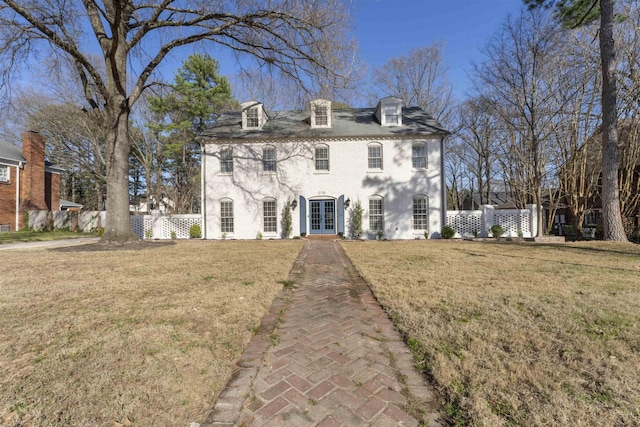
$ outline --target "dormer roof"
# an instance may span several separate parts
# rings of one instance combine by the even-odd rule
[[[268,116],[263,104],[256,101],[248,101],[241,104],[242,124],[242,129],[247,130],[261,130],[268,119]]]
[[[389,96],[381,99],[378,103],[376,109],[376,117],[382,126],[402,126],[403,123],[402,118],[402,99],[393,96]]]

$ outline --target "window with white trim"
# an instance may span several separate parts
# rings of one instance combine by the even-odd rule
[[[234,233],[234,218],[233,201],[229,199],[224,199],[220,201],[220,225],[221,233]]]
[[[263,229],[265,233],[273,232],[277,232],[277,209],[275,200],[264,200],[263,203]]]
[[[233,173],[233,148],[225,148],[220,151],[220,167],[221,173]]]
[[[394,104],[388,105],[383,106],[383,112],[384,120],[383,124],[388,125],[398,125],[399,121],[398,106]]]
[[[7,166],[0,165],[0,182],[9,182],[10,178],[10,174],[9,167]]]
[[[412,145],[412,165],[413,169],[427,169],[427,160],[426,145],[422,143],[417,143]]]
[[[315,105],[315,125],[318,126],[328,126],[328,109],[326,105]]]
[[[369,199],[369,230],[375,232],[382,230],[384,230],[384,218],[383,199],[380,197],[377,197]]]
[[[317,145],[315,148],[315,171],[329,171],[329,146],[322,144],[324,145]]]
[[[418,195],[413,197],[413,230],[428,230],[428,198],[422,195]]]
[[[262,155],[263,169],[264,172],[276,172],[276,151],[275,147],[271,146],[264,146]]]
[[[258,107],[252,107],[246,110],[246,127],[249,128],[258,128],[259,126],[259,116]]]
[[[368,169],[373,169],[382,170],[383,168],[382,144],[376,143],[372,143],[368,145]]]

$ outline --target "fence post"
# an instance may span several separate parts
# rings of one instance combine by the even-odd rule
[[[482,212],[483,224],[483,229],[480,237],[490,237],[490,229],[494,224],[494,207],[491,205],[482,205],[480,208]]]
[[[162,230],[162,216],[160,210],[151,210],[152,224],[152,239],[163,239]]]
[[[537,227],[538,223],[537,218],[537,205],[535,204],[528,204],[524,207],[529,210],[530,228],[531,232],[531,236],[532,238],[537,236]]]

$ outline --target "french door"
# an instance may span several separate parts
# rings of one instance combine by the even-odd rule
[[[310,203],[310,234],[336,234],[335,225],[335,200],[312,200]]]

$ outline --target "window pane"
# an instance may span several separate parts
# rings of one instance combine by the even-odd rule
[[[233,171],[233,153],[232,149],[223,149],[220,154],[221,168],[221,172],[224,173],[232,173]]]
[[[263,148],[263,171],[268,172],[276,172],[276,155],[275,148],[271,147]]]
[[[368,169],[382,169],[382,145],[373,145],[368,147]]]
[[[413,228],[417,230],[427,230],[428,228],[427,200],[425,197],[418,197],[413,199]]]
[[[327,108],[326,106],[316,105],[315,108],[315,125],[318,126],[324,126],[328,125],[328,117]]]
[[[328,147],[315,147],[315,166],[316,170],[329,170],[329,151]]]
[[[397,108],[394,104],[390,106],[385,106],[383,110],[384,114],[384,124],[398,124],[398,119]]]
[[[383,210],[383,199],[370,199],[369,202],[369,227],[371,231],[376,231],[383,230],[383,219],[384,215]]]
[[[422,144],[417,145],[412,145],[412,167],[416,169],[426,169],[427,164],[426,161],[426,146]]]
[[[264,228],[264,232],[277,232],[277,224],[276,201],[263,201],[263,214]]]
[[[258,107],[254,107],[247,110],[247,126],[248,128],[253,127],[259,127],[258,112]]]
[[[0,166],[0,182],[8,182],[9,180],[9,167],[7,166]]]
[[[221,232],[226,233],[234,233],[233,203],[232,200],[230,201],[220,202],[221,214]]]

